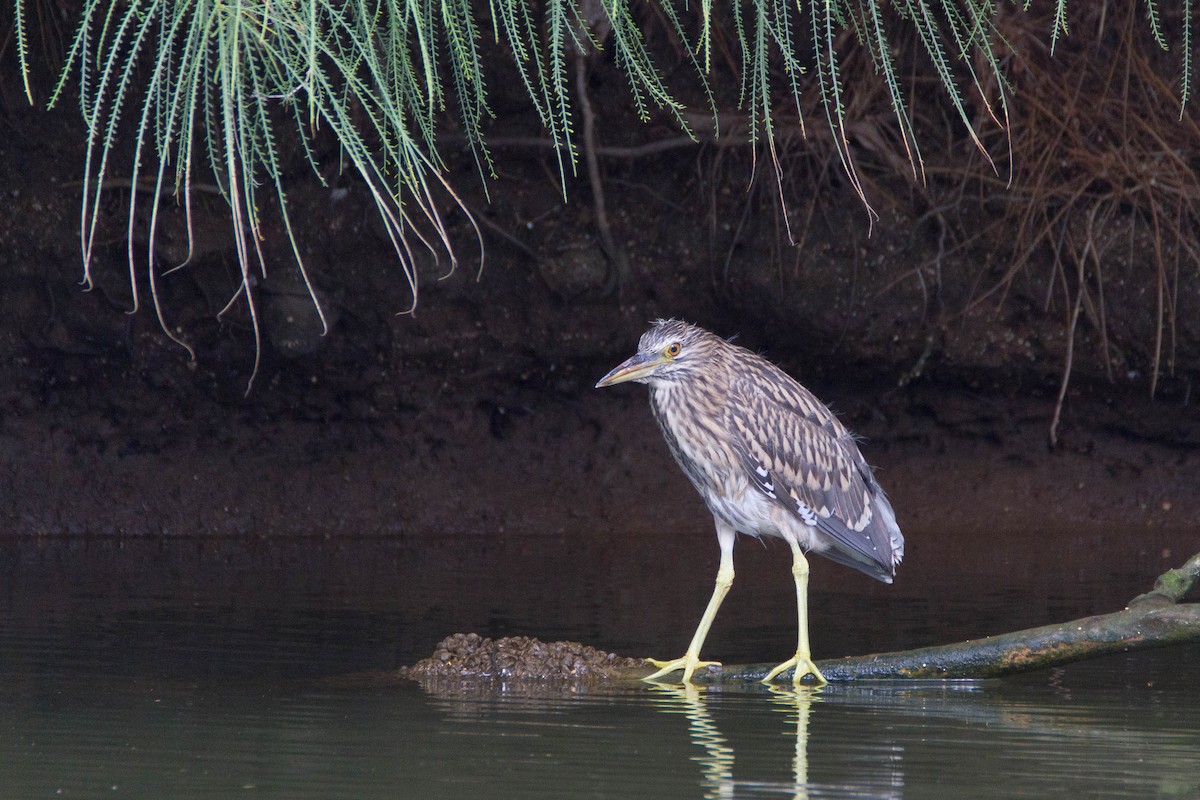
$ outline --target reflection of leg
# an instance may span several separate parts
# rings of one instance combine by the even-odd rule
[[[772,670],[763,681],[769,683],[776,677],[787,669],[794,667],[793,684],[800,685],[805,675],[812,675],[816,680],[818,686],[828,683],[812,660],[809,646],[807,604],[808,563],[797,542],[789,538],[789,543],[793,552],[793,566],[792,570],[797,594],[798,622],[798,644],[795,656]]]
[[[795,800],[803,800],[808,798],[808,761],[807,757],[808,723],[811,711],[812,695],[806,691],[796,693],[797,708],[796,735],[795,751],[793,765],[794,796]]]
[[[734,577],[733,550],[735,531],[722,523],[717,522],[717,532],[721,553],[720,564],[713,593],[687,650],[682,658],[665,661],[648,659],[649,663],[661,669],[644,679],[650,681],[655,680],[675,670],[683,669],[682,683],[690,683],[693,674],[697,668],[712,665],[719,665],[719,662],[703,662],[699,660],[700,651],[708,632],[722,602],[731,587]]]
[[[774,699],[785,711],[796,713],[795,748],[793,763],[793,800],[807,800],[809,796],[808,785],[808,763],[807,752],[809,719],[813,702],[819,700],[821,691],[819,687],[798,691],[794,689],[785,689],[773,686],[769,689],[775,697]]]
[[[735,759],[734,751],[716,725],[707,707],[702,688],[690,683],[681,686],[667,685],[655,682],[652,689],[663,694],[662,699],[667,701],[661,709],[675,716],[682,710],[688,722],[689,736],[693,744],[703,749],[703,754],[693,758],[701,765],[705,788],[704,798],[725,798],[733,796],[734,785],[732,772]]]

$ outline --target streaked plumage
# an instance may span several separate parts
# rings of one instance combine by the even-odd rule
[[[903,555],[903,539],[888,501],[858,449],[854,439],[834,414],[804,387],[767,360],[695,326],[675,320],[657,320],[641,338],[636,354],[599,381],[598,388],[629,380],[649,384],[652,410],[673,454],[714,515],[722,551],[722,568],[715,593],[687,656],[669,664],[684,669],[686,682],[697,665],[699,647],[732,578],[733,532],[784,538],[792,545],[800,616],[800,645],[797,651],[795,680],[802,678],[801,666],[824,682],[808,657],[806,611],[807,564],[801,551],[814,551],[889,584]]]

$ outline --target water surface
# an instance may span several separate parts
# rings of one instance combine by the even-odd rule
[[[620,568],[622,556],[687,558],[661,542],[611,548],[555,539],[509,542],[177,540],[5,541],[0,555],[0,797],[274,797],[278,798],[649,797],[1048,797],[1200,798],[1200,647],[1107,658],[1014,679],[967,683],[861,683],[798,693],[755,686],[686,691],[672,686],[563,687],[494,684],[465,692],[327,679],[365,670],[385,670],[425,655],[440,636],[459,630],[573,639],[634,654],[674,655],[690,633],[712,577],[673,574],[665,566]],[[858,581],[821,590],[813,633],[826,655],[898,641],[913,646],[975,635],[1005,622],[1054,622],[1149,588],[1125,558],[1110,574],[1056,583],[1037,570],[1007,570],[994,592],[965,581],[926,582],[925,596]],[[793,635],[786,571],[778,585],[751,581],[714,636],[714,656],[756,662],[786,655]],[[739,579],[778,567],[780,553],[741,544]],[[666,598],[639,582],[663,587],[694,580],[696,588]],[[546,578],[520,566],[543,557],[561,566]]]

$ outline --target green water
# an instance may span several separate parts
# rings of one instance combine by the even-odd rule
[[[527,551],[493,552],[486,563],[464,559],[461,575],[442,577],[455,591],[437,594],[436,561],[422,543],[257,543],[186,540],[175,542],[9,542],[0,548],[0,798],[560,798],[843,797],[866,798],[1200,798],[1200,648],[1191,647],[1110,658],[1008,680],[973,683],[857,684],[798,694],[756,686],[693,691],[641,684],[596,690],[506,684],[446,694],[412,684],[331,686],[326,679],[363,670],[384,670],[424,654],[439,636],[459,629],[572,637],[603,646],[675,637],[669,608],[635,608],[591,569],[555,578],[580,590],[554,604],[534,578],[502,580]],[[965,595],[934,598],[885,616],[888,594],[837,600],[823,630],[851,650],[863,636],[925,643],[940,631],[995,617],[994,604],[1040,583],[1035,580],[979,597],[975,616]],[[751,625],[767,613],[753,590],[716,639],[714,656],[763,660],[786,649],[791,634],[787,593],[769,599],[779,623]],[[1120,579],[1108,576],[1045,601],[1072,609],[1106,601],[1092,595]]]

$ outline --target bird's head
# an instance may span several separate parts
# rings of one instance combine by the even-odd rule
[[[718,348],[723,344],[722,340],[705,330],[681,321],[660,319],[653,322],[651,327],[640,339],[637,352],[607,374],[595,385],[597,389],[629,381],[653,384],[684,381],[700,372],[707,365],[711,364]]]

